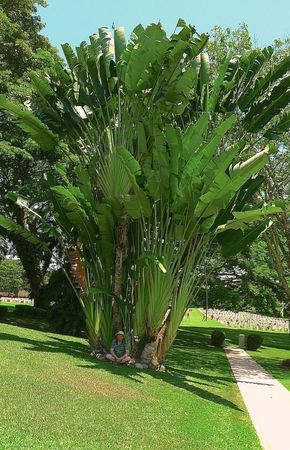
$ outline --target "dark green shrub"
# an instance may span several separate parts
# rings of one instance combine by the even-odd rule
[[[290,359],[285,359],[287,360],[283,360],[281,365],[282,365],[283,368],[288,369],[290,370]]]
[[[217,347],[223,347],[225,340],[225,333],[219,330],[215,330],[212,332],[211,339],[211,344]]]
[[[8,311],[8,307],[5,305],[6,306],[0,305],[0,319],[6,317]]]
[[[63,271],[59,269],[52,274],[46,289],[46,295],[50,296],[49,315],[50,323],[55,332],[76,336],[81,336],[82,331],[85,330],[85,324],[84,313],[72,288]]]
[[[47,311],[43,309],[23,304],[18,304],[20,305],[16,305],[14,309],[15,313],[16,316],[21,317],[37,318],[42,319],[47,317]]]
[[[255,351],[261,346],[263,342],[263,337],[260,335],[256,334],[252,334],[247,336],[247,349],[250,350]]]

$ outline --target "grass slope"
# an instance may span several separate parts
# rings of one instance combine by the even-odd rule
[[[208,320],[207,322],[203,321],[198,325],[201,327],[206,327],[210,333],[215,328],[222,329],[226,335],[227,343],[235,345],[238,345],[238,336],[242,333],[247,335],[251,333],[260,334],[263,338],[263,344],[260,350],[248,352],[255,360],[283,384],[286,388],[290,390],[290,371],[281,367],[282,359],[290,359],[290,334],[281,332],[263,331],[234,328],[228,327],[216,321]],[[195,326],[197,315],[199,315],[198,311],[193,310],[189,317],[184,320],[183,324],[187,326]]]
[[[210,330],[203,326],[199,313],[195,313],[188,325],[181,330],[167,361],[168,372],[164,373],[147,372],[125,367],[119,367],[90,358],[85,340],[0,323],[0,395],[1,401],[0,450],[83,449],[141,449],[248,450],[261,449],[223,352],[208,345]]]

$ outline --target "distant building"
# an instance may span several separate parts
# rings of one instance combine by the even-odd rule
[[[23,289],[22,289],[18,291],[18,298],[28,298],[29,296],[29,292]]]

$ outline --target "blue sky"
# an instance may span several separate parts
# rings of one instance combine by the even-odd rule
[[[67,41],[74,46],[87,39],[89,35],[97,31],[98,27],[109,26],[114,22],[116,26],[125,26],[127,37],[137,23],[146,24],[160,20],[168,32],[172,32],[179,16],[196,26],[199,32],[208,32],[214,25],[219,24],[225,27],[236,27],[243,22],[247,23],[255,43],[259,46],[269,45],[276,37],[284,38],[290,34],[290,0],[158,0],[111,0],[107,1],[93,0],[47,0],[48,5],[47,9],[39,8],[39,12],[46,26],[43,32],[56,47]]]

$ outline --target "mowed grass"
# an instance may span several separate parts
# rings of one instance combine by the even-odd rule
[[[227,343],[231,345],[238,345],[238,340],[239,334],[260,334],[263,338],[263,343],[260,349],[256,351],[249,351],[248,353],[263,367],[282,383],[286,388],[290,390],[290,371],[281,367],[282,360],[286,359],[290,359],[290,333],[266,331],[251,330],[243,328],[228,327],[216,321],[211,320],[205,321],[201,321],[197,326],[197,321],[200,314],[199,311],[193,310],[185,320],[184,319],[183,325],[195,327],[195,326],[202,327],[195,330],[199,333],[203,332],[200,330],[205,327],[207,329],[207,333],[216,328],[222,329],[226,335]]]
[[[51,327],[48,320],[45,316],[45,311],[40,316],[37,310],[33,306],[29,304],[25,304],[9,303],[0,302],[0,321],[5,323],[10,324],[21,327],[34,329],[42,331],[49,331]]]
[[[1,298],[0,300],[0,307],[12,308],[16,308],[14,307],[18,305],[22,306],[21,305],[33,307],[32,306],[30,303],[25,303],[25,304],[17,302],[9,301],[11,302],[1,301]]]
[[[117,367],[89,356],[87,345],[84,340],[21,327],[5,323],[0,324],[0,395],[1,401],[0,450],[51,449],[123,449],[234,450],[261,449],[258,440],[230,370],[224,352],[209,345],[210,329],[204,327],[198,312],[190,320],[190,325],[182,328],[166,362],[168,372],[141,371],[133,368]]]

